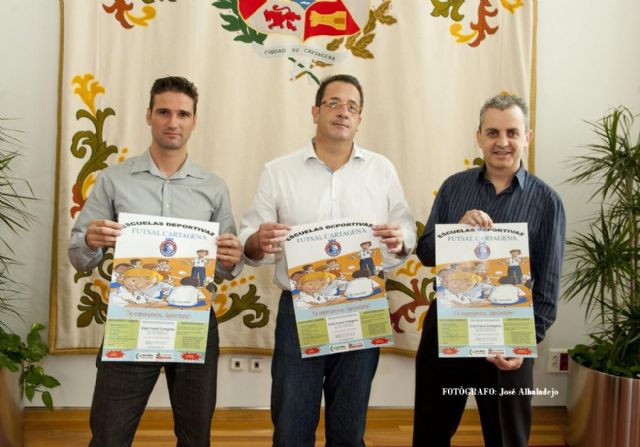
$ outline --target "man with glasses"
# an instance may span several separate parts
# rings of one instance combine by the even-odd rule
[[[271,406],[274,429],[273,446],[278,447],[314,447],[323,390],[325,399],[326,446],[364,447],[363,439],[369,395],[379,356],[379,349],[367,349],[305,359],[301,357],[286,262],[281,244],[286,238],[291,226],[341,218],[363,219],[374,223],[374,236],[381,238],[384,268],[388,270],[403,262],[415,245],[415,223],[407,205],[396,171],[388,158],[354,145],[354,138],[362,118],[361,114],[363,103],[362,87],[354,76],[337,75],[322,81],[311,111],[316,128],[315,138],[300,150],[267,163],[260,179],[254,203],[243,217],[239,238],[245,243],[245,258],[252,264],[276,262],[274,283],[282,289],[276,326],[275,345],[272,368],[272,389]]]

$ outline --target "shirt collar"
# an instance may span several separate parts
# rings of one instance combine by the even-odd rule
[[[521,160],[520,166],[514,177],[516,181],[516,185],[520,187],[523,190],[525,187],[527,172]],[[486,167],[484,163],[479,171],[479,179],[482,181],[490,181],[486,177]],[[512,186],[514,183],[512,180]]]
[[[166,177],[157,167],[150,154],[150,148],[140,156],[133,159],[133,165],[131,171],[132,173],[143,172],[148,172],[152,175],[166,179]],[[204,178],[205,176],[203,170],[191,160],[191,159],[189,155],[180,169],[169,178],[174,179],[185,178],[188,176],[199,178]]]
[[[315,139],[312,139],[308,145],[304,148],[303,155],[305,160],[314,159],[321,161],[318,157],[314,149]],[[349,160],[347,161],[349,162],[354,159],[359,159],[366,160],[366,154],[354,141],[353,145]]]

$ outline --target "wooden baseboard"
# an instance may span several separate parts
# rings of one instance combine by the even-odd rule
[[[89,444],[90,434],[88,423],[89,409],[57,409],[53,411],[37,408],[26,408],[25,413],[25,447],[83,447]],[[271,447],[272,428],[269,410],[241,409],[217,409],[215,413],[212,434],[212,446],[221,447]],[[410,447],[413,427],[413,409],[370,408],[365,439],[368,447]],[[140,424],[133,447],[175,447],[175,441],[171,411],[167,409],[147,409]],[[531,445],[542,446],[553,446],[564,445],[564,433],[566,417],[565,407],[535,407],[532,430]],[[454,445],[460,447],[483,446],[478,410],[469,409],[465,411],[460,427],[453,441]],[[317,432],[316,447],[324,446],[324,426],[322,420]]]

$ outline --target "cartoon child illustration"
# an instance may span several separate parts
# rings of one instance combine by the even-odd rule
[[[515,280],[515,284],[522,284],[522,272],[521,265],[525,259],[521,255],[521,249],[513,249],[509,251],[511,256],[508,260],[508,269],[507,276],[513,277]]]
[[[132,268],[132,265],[128,263],[119,263],[113,268],[112,281],[110,285],[111,288],[116,288],[121,286],[120,280],[122,273]]]
[[[369,276],[369,270],[356,270],[352,275],[353,280],[349,281],[344,292],[344,296],[349,299],[363,298],[374,294],[375,290],[380,288],[380,285],[373,279]]]
[[[435,291],[437,292],[444,289],[445,288],[443,284],[446,277],[457,270],[452,268],[443,268],[436,272],[436,276],[437,282],[436,280]]]
[[[482,278],[472,272],[454,271],[446,275],[442,280],[442,288],[436,294],[439,306],[452,307],[473,307],[490,305],[490,303],[484,296],[483,288],[481,284]]]
[[[322,271],[326,271],[336,276],[336,278],[341,279],[345,279],[344,274],[341,269],[341,265],[334,259],[329,259],[331,260],[326,261],[326,263],[321,269]]]
[[[120,277],[121,286],[111,293],[109,304],[113,304],[119,306],[135,305],[156,306],[166,304],[166,298],[170,293],[173,287],[163,282],[160,274],[152,270],[140,268],[131,268],[122,273]]]
[[[308,273],[303,270],[299,270],[294,272],[293,272],[290,277],[290,286],[291,290],[298,290],[299,288],[299,279],[304,275]]]
[[[311,264],[307,264],[302,267],[304,272],[306,273],[310,273],[315,271],[315,267]]]
[[[200,300],[204,299],[205,297],[201,290],[197,287],[198,282],[197,278],[191,277],[185,277],[180,280],[181,285],[173,288],[168,298],[168,304],[175,306],[195,306],[198,302]]]
[[[298,284],[300,291],[298,297],[294,300],[294,304],[297,308],[304,309],[309,309],[314,307],[331,305],[346,301],[346,298],[342,296],[329,295],[322,292],[336,277],[328,272],[309,272],[300,277]]]
[[[483,282],[488,283],[490,282],[489,279],[487,263],[484,261],[478,261],[474,264],[475,272],[475,273],[481,277]]]
[[[209,251],[205,249],[197,250],[197,257],[192,260],[192,266],[191,277],[198,279],[198,285],[199,287],[203,286],[206,278],[206,274],[205,269],[209,261],[206,257],[209,253]]]
[[[167,259],[158,259],[156,260],[157,264],[156,270],[159,271],[170,271],[171,269],[169,262]]]
[[[133,268],[142,268],[143,264],[143,263],[142,259],[136,258],[134,258],[130,260],[130,263]]]
[[[372,256],[373,256],[373,251],[370,249],[373,244],[369,241],[365,241],[360,244],[361,250],[359,251],[360,265],[360,270],[368,270],[371,277],[376,275],[375,267]]]
[[[154,269],[158,273],[163,276],[163,281],[171,284],[173,281],[173,277],[171,273],[171,267],[167,259],[157,259],[157,263]]]

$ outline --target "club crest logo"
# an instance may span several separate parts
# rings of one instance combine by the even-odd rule
[[[377,24],[388,25],[396,24],[397,20],[390,14],[392,0],[218,0],[212,4],[225,12],[219,15],[225,22],[222,26],[225,30],[235,33],[234,40],[253,45],[256,52],[263,57],[284,59],[293,64],[291,74],[292,80],[308,76],[319,85],[319,80],[313,70],[336,64],[350,56],[373,60],[374,55],[368,48],[375,38]]]
[[[177,245],[172,239],[168,238],[167,239],[163,241],[160,245],[160,252],[162,256],[169,257],[173,256],[175,254],[177,250]]]
[[[482,260],[487,259],[490,255],[491,251],[489,246],[485,243],[484,242],[480,242],[474,249],[474,253],[477,258]]]
[[[328,256],[335,257],[341,254],[341,245],[336,240],[332,239],[333,240],[329,240],[325,246],[325,251]]]
[[[243,21],[252,28],[259,32],[266,34],[278,33],[295,36],[303,42],[313,37],[322,36],[350,36],[362,30],[368,21],[369,13],[369,0],[335,0],[331,1],[321,0],[295,0],[291,1],[273,0],[238,0],[238,12]]]

